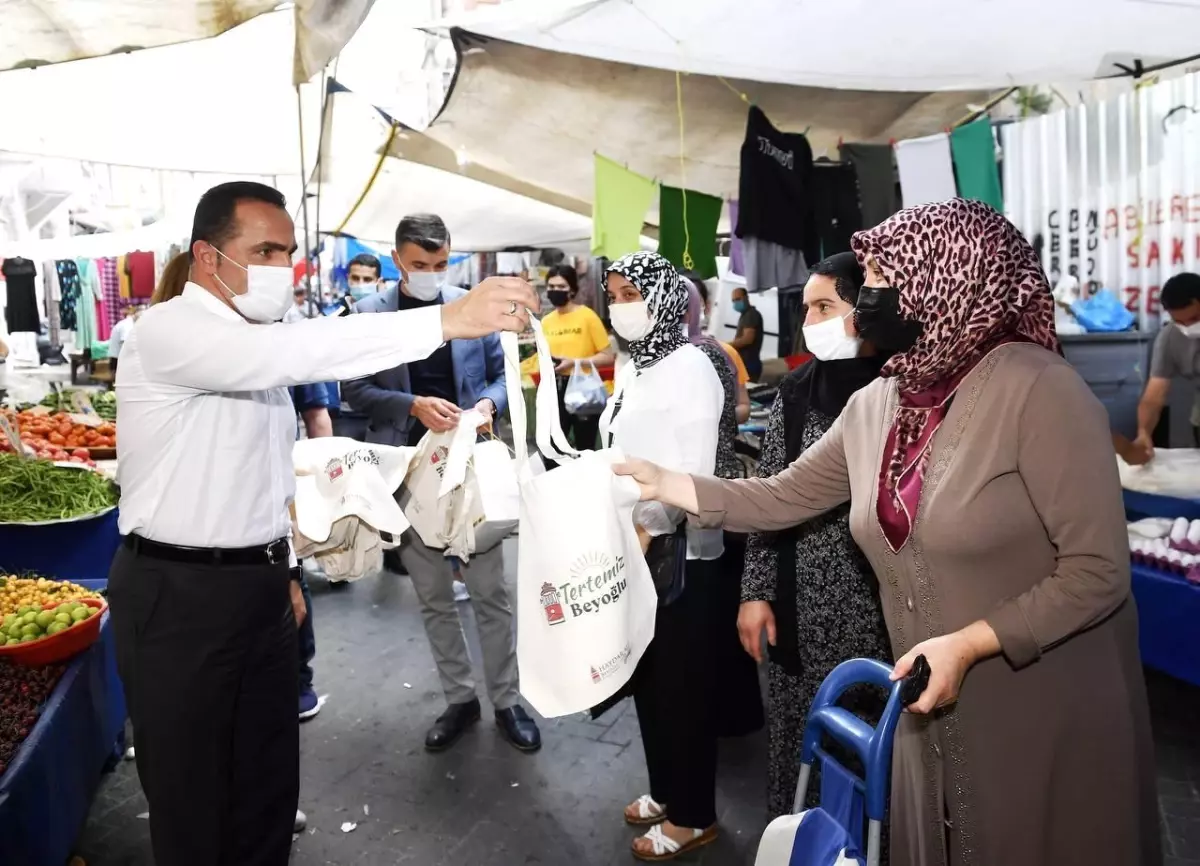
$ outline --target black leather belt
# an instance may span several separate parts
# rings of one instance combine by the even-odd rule
[[[156,542],[131,533],[123,538],[124,547],[136,554],[171,561],[192,564],[221,566],[226,565],[239,566],[276,565],[289,562],[289,546],[286,539],[282,538],[265,545],[232,549],[187,547]]]

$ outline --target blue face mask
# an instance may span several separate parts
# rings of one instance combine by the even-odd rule
[[[733,307],[736,312],[743,313],[747,311],[749,305],[747,301],[744,299],[733,301]]]
[[[377,283],[371,283],[369,284],[357,284],[349,286],[349,293],[354,300],[360,300],[377,292],[379,287]]]

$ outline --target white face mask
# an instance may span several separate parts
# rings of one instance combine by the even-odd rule
[[[1192,339],[1200,339],[1200,321],[1187,326],[1177,325],[1180,331],[1186,336]]]
[[[404,271],[404,284],[408,294],[417,300],[426,301],[431,301],[437,298],[445,285],[445,272],[410,272]]]
[[[293,304],[294,277],[292,268],[283,266],[242,265],[214,247],[218,254],[247,272],[247,291],[242,294],[234,293],[217,275],[213,275],[229,295],[231,303],[244,317],[253,322],[262,323],[278,322]]]
[[[653,328],[653,322],[649,314],[647,303],[643,300],[634,302],[610,305],[609,314],[612,325],[617,334],[626,340],[632,342],[640,340],[647,336]]]
[[[818,324],[802,328],[806,348],[819,360],[824,361],[843,360],[857,357],[861,344],[861,338],[846,335],[844,321],[850,313],[845,316],[827,320]]]

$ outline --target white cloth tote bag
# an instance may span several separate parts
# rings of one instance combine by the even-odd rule
[[[537,393],[536,440],[543,455],[563,465],[536,477],[529,469],[516,334],[502,334],[518,468],[520,504],[519,557],[517,585],[517,652],[522,693],[544,718],[583,712],[611,697],[629,680],[654,634],[657,595],[634,528],[633,510],[639,498],[636,482],[613,474],[611,465],[624,459],[616,449],[578,453],[571,448],[560,427],[553,367],[540,322],[531,319],[538,347],[541,379]]]

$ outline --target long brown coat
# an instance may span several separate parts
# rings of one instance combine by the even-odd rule
[[[966,674],[957,704],[927,717],[904,714],[896,736],[890,813],[892,866],[1156,866],[1162,862],[1147,701],[1138,652],[1136,608],[1130,593],[1129,557],[1119,481],[1105,411],[1075,371],[1058,356],[1029,344],[1009,344],[990,353],[965,380],[934,439],[913,535],[899,554],[891,554],[874,515],[883,441],[896,405],[895,383],[882,379],[857,394],[825,437],[775,478],[738,481],[695,479],[701,522],[740,531],[783,529],[851,500],[851,532],[880,577],[885,616],[896,658],[921,641],[986,619],[1001,640],[1002,655],[980,662]]]

